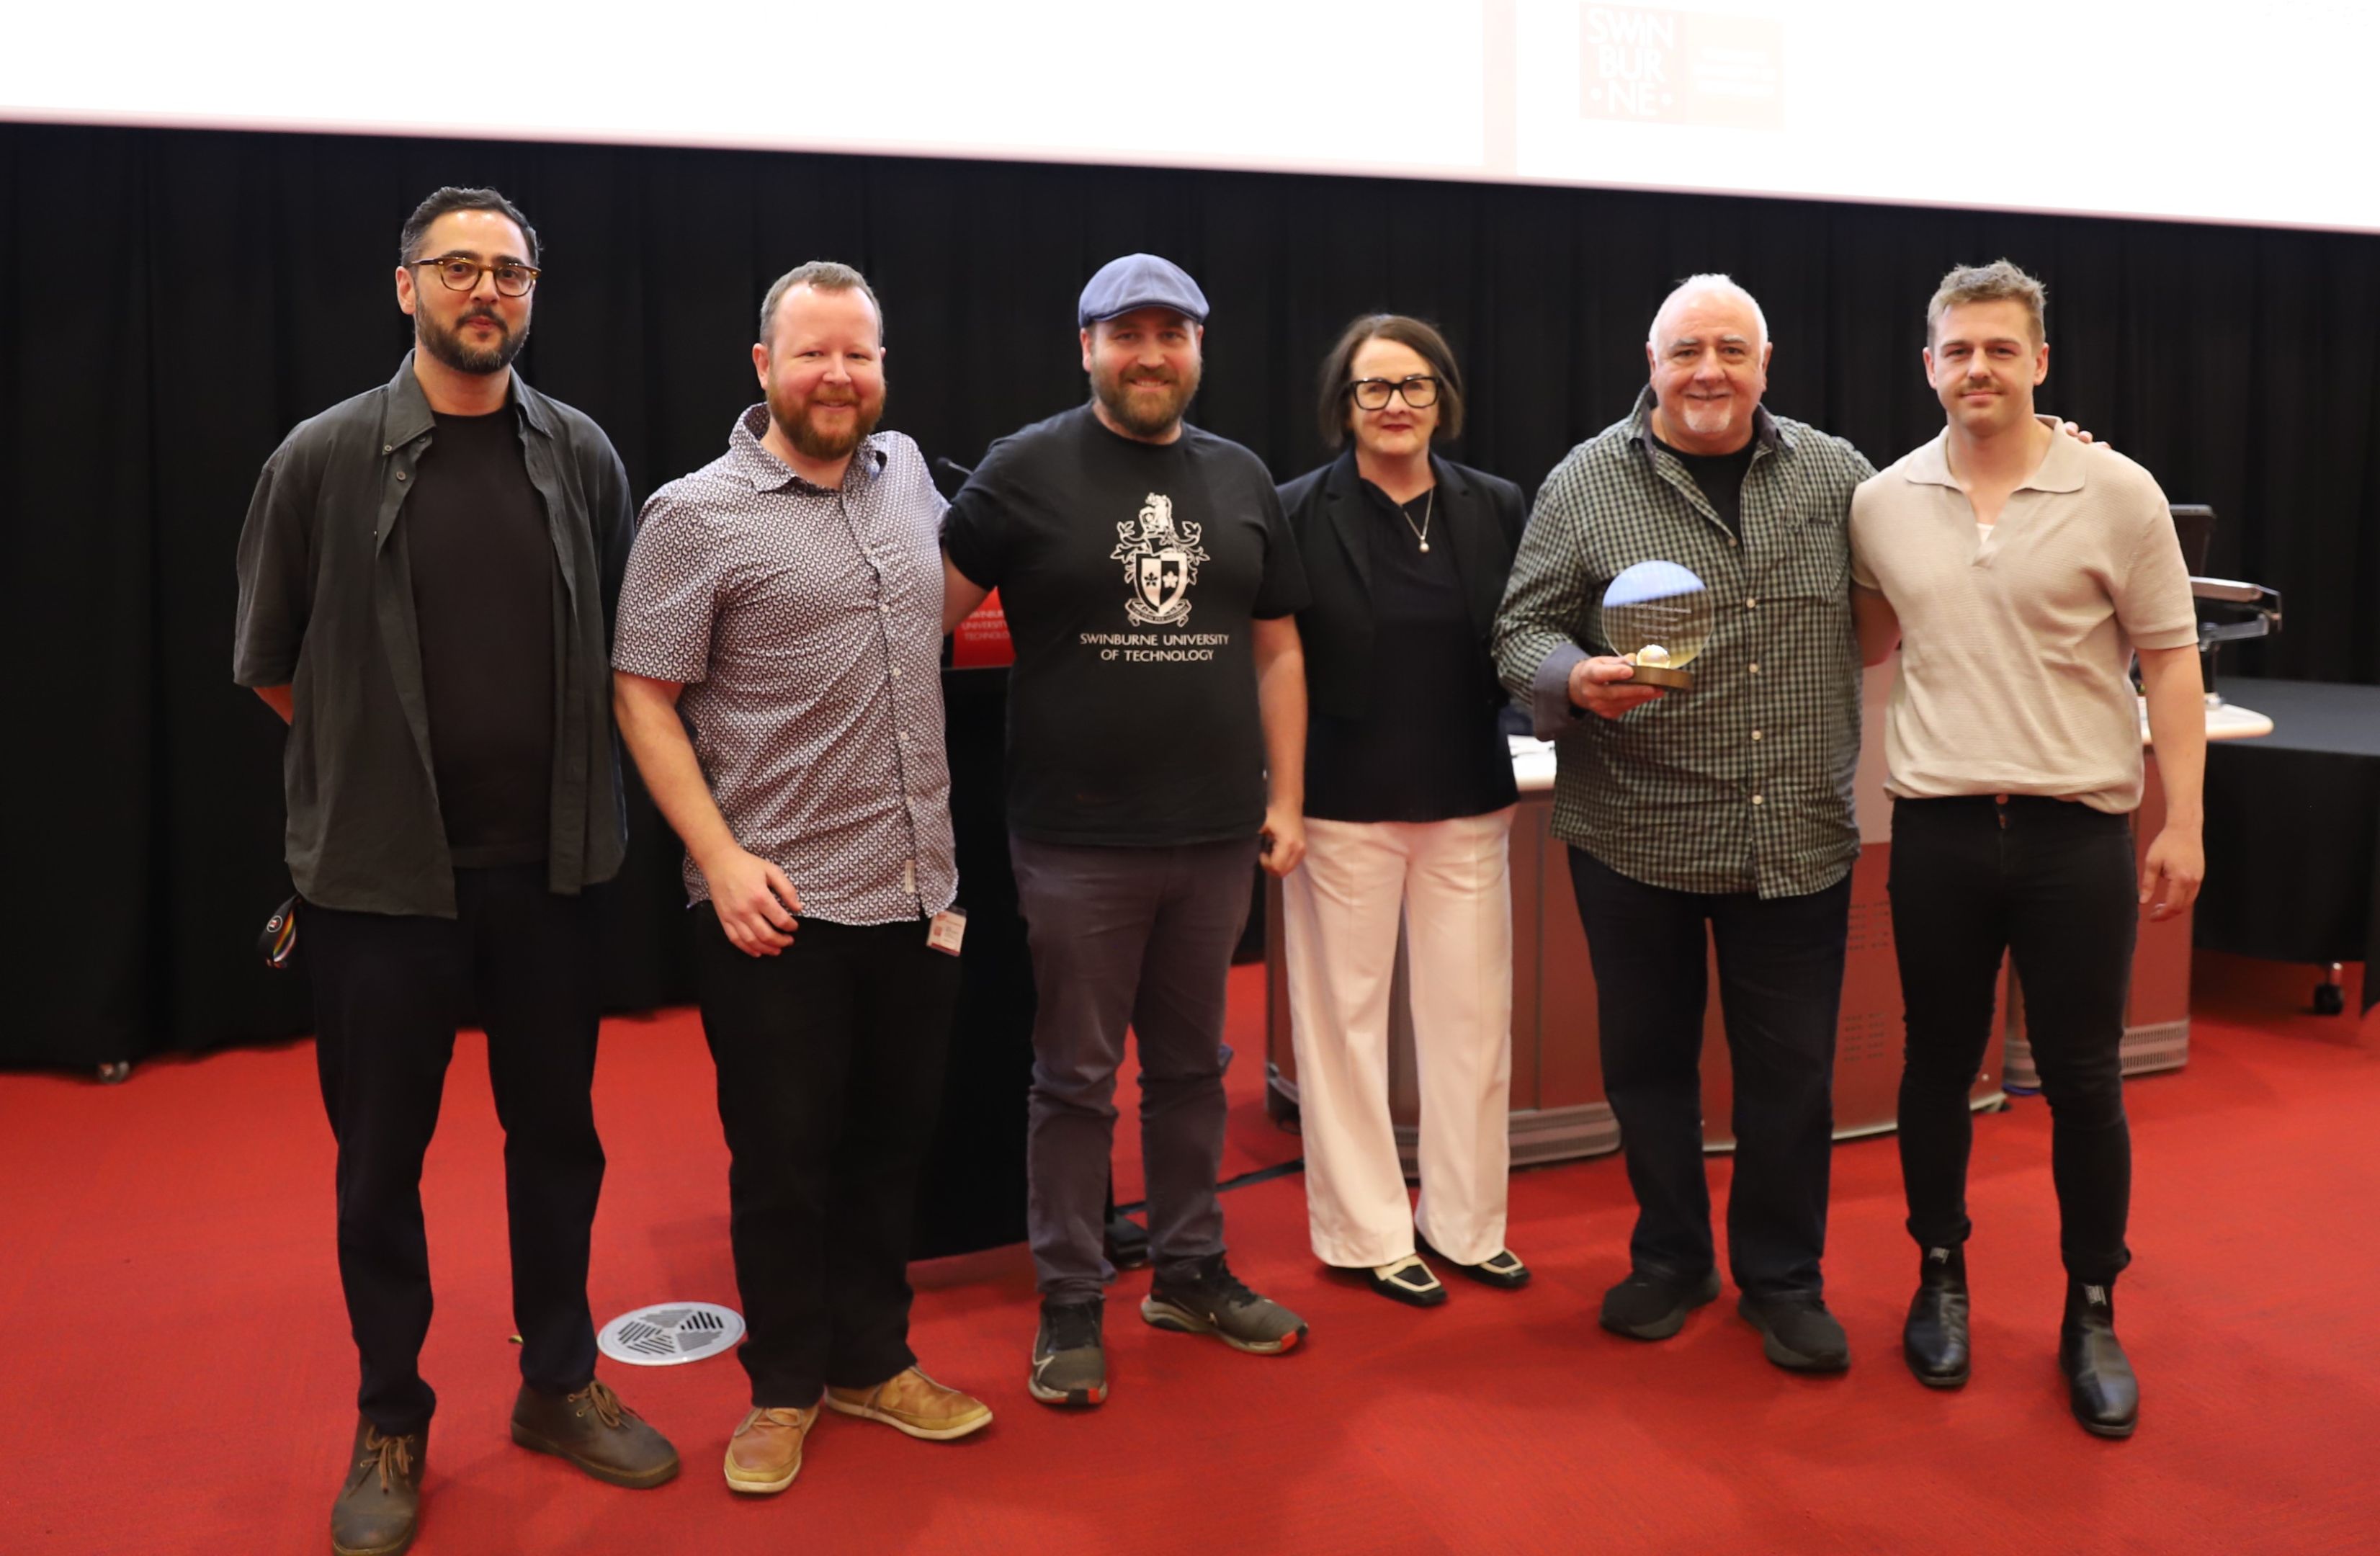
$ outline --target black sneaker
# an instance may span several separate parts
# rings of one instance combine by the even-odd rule
[[[1718,1295],[1719,1283],[1716,1270],[1706,1270],[1698,1277],[1682,1278],[1658,1271],[1635,1270],[1607,1293],[1600,1310],[1599,1322],[1607,1330],[1636,1339],[1657,1341],[1676,1335],[1691,1309],[1712,1303]]]
[[[1307,1326],[1294,1312],[1252,1291],[1232,1274],[1222,1253],[1202,1259],[1192,1279],[1170,1282],[1159,1275],[1141,1308],[1145,1320],[1154,1327],[1186,1333],[1213,1335],[1239,1351],[1260,1355],[1279,1355],[1292,1350],[1306,1337]]]
[[[1089,1407],[1103,1403],[1108,1394],[1102,1340],[1103,1302],[1097,1298],[1071,1303],[1044,1302],[1028,1379],[1028,1392],[1044,1404]]]
[[[1822,1298],[1815,1293],[1793,1293],[1760,1297],[1746,1294],[1739,1299],[1738,1312],[1762,1333],[1766,1356],[1778,1367],[1795,1371],[1833,1372],[1847,1368],[1850,1360],[1847,1338],[1840,1322],[1828,1311]]]

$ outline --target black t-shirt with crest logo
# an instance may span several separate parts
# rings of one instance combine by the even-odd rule
[[[942,539],[953,565],[974,583],[999,590],[1015,650],[1008,709],[1007,782],[1010,828],[1032,842],[1159,847],[1253,836],[1261,827],[1267,789],[1250,623],[1290,616],[1307,603],[1305,580],[1268,469],[1249,449],[1185,424],[1176,443],[1150,444],[1111,432],[1086,404],[995,442],[951,506]]]

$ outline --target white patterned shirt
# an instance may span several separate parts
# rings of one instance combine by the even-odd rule
[[[857,926],[916,919],[946,908],[957,894],[940,675],[942,577],[938,535],[944,504],[913,441],[899,432],[875,432],[855,453],[839,490],[822,489],[801,478],[762,445],[768,409],[756,405],[740,416],[722,456],[657,491],[645,505],[621,592],[613,663],[618,670],[686,687],[678,704],[714,799],[739,845],[783,869],[800,896],[803,916]],[[690,902],[706,900],[709,886],[689,857],[683,869]]]

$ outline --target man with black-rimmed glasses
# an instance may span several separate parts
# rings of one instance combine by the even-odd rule
[[[608,664],[612,614],[635,519],[624,468],[603,432],[587,417],[532,390],[510,367],[528,332],[540,248],[527,217],[495,190],[441,188],[403,225],[395,283],[398,307],[415,320],[416,346],[390,382],[300,423],[266,463],[239,541],[235,675],[288,721],[286,857],[298,891],[300,938],[314,982],[320,1082],[336,1141],[338,1263],[361,1364],[360,1418],[332,1520],[332,1549],[345,1556],[386,1556],[412,1541],[433,1393],[417,1368],[432,1307],[419,1181],[458,1024],[484,1025],[495,1105],[505,1130],[506,1196],[523,1382],[511,1419],[513,1440],[619,1486],[654,1487],[677,1473],[675,1451],[594,1378],[595,1339],[586,1292],[590,1231],[605,1162],[589,1102],[599,1019],[590,888],[617,873],[625,846]]]

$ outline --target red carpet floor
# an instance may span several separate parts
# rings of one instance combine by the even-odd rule
[[[791,1492],[747,1503],[724,1491],[716,1465],[744,1399],[732,1360],[606,1374],[682,1447],[688,1473],[660,1491],[622,1492],[509,1445],[503,1428],[514,1385],[496,1132],[478,1040],[462,1043],[425,1185],[440,1305],[424,1367],[441,1391],[419,1552],[2370,1552],[2380,1547],[2380,1339],[2369,1316],[2380,1278],[2380,1023],[2292,1016],[2305,979],[2205,990],[2187,1071],[2134,1084],[2137,1264],[2119,1290],[2123,1331],[2144,1376],[2144,1425],[2129,1443],[2089,1440],[2066,1418],[2051,1354],[2058,1291],[2042,1104],[1979,1121],[1974,1177],[1977,1375],[1953,1396],[1919,1389],[1896,1357],[1911,1265],[1888,1140],[1838,1152],[1829,1291],[1856,1350],[1847,1377],[1809,1380],[1776,1371],[1724,1301],[1662,1346],[1620,1341],[1593,1327],[1593,1302],[1622,1272],[1630,1202],[1616,1159],[1524,1172],[1513,1184],[1512,1241],[1539,1274],[1520,1295],[1460,1288],[1447,1307],[1415,1315],[1322,1273],[1308,1256],[1295,1174],[1227,1197],[1235,1267],[1313,1321],[1312,1343],[1286,1358],[1256,1359],[1136,1321],[1146,1274],[1123,1277],[1111,1305],[1111,1404],[1085,1416],[1038,1407],[1021,1386],[1035,1317],[1029,1263],[1019,1248],[922,1265],[916,1344],[931,1370],[982,1392],[1000,1416],[978,1440],[937,1446],[830,1416]],[[310,1552],[326,1549],[325,1521],[351,1428],[354,1376],[331,1249],[330,1149],[305,1044],[147,1065],[120,1089],[44,1076],[0,1078],[0,1552]],[[725,1238],[724,1162],[700,1040],[684,1015],[612,1027],[597,1100],[613,1167],[597,1231],[593,1304],[601,1318],[661,1297],[735,1300]],[[1258,987],[1241,974],[1232,1164],[1239,1170],[1294,1153],[1262,1116]]]

